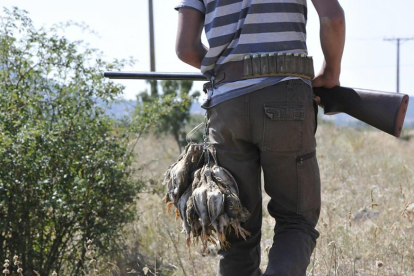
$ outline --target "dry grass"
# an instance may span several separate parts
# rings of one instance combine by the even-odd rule
[[[395,138],[377,131],[340,128],[330,125],[321,125],[317,133],[318,149],[318,160],[321,168],[323,206],[318,228],[321,234],[308,271],[308,275],[414,275],[414,204],[414,175],[414,140],[407,141]],[[180,234],[180,226],[178,222],[174,222],[173,215],[167,214],[161,201],[162,194],[141,194],[137,204],[140,217],[128,230],[127,239],[132,244],[139,244],[140,253],[149,257],[135,269],[139,274],[145,266],[151,268],[147,275],[215,275],[217,258],[214,247],[202,257],[199,246],[186,248],[184,234]],[[174,141],[170,139],[156,140],[153,136],[140,141],[137,151],[140,160],[145,160],[146,165],[142,175],[157,179],[178,156],[178,151]],[[262,268],[266,267],[268,246],[271,245],[274,224],[265,207],[269,198],[264,194],[264,216],[262,246]]]

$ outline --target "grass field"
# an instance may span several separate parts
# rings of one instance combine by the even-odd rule
[[[317,229],[320,233],[320,237],[308,268],[308,275],[414,275],[414,136],[414,130],[406,131],[402,140],[371,129],[340,128],[327,124],[321,124],[317,132],[318,156],[322,181],[322,211]],[[125,238],[131,251],[135,248],[141,259],[134,263],[136,275],[149,268],[148,275],[215,275],[217,258],[215,246],[210,247],[203,256],[199,247],[186,248],[184,234],[180,233],[179,223],[174,221],[174,215],[167,214],[161,201],[162,193],[154,193],[150,191],[141,194],[137,202],[139,219],[125,230]],[[140,176],[160,179],[164,171],[178,156],[178,151],[174,140],[165,138],[159,141],[153,137],[148,137],[141,140],[137,152],[139,161],[137,165],[144,166]],[[265,206],[269,198],[264,194],[263,206],[264,216],[262,246],[262,270],[267,267],[267,252],[272,242],[274,222],[268,214]],[[153,183],[151,187],[163,191],[158,185]]]

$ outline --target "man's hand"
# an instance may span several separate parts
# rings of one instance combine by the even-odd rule
[[[332,88],[336,86],[340,86],[339,74],[333,74],[328,71],[325,68],[326,64],[324,61],[324,64],[321,70],[317,75],[312,81],[313,88],[314,87],[319,87]],[[320,97],[314,95],[314,98],[319,106],[324,107],[322,106]]]
[[[314,87],[319,87],[332,88],[340,85],[339,78],[331,78],[322,74],[315,77],[312,81],[313,88]],[[319,106],[323,107],[320,97],[314,95],[314,98]]]
[[[341,62],[345,41],[345,20],[344,11],[337,0],[312,0],[320,20],[320,35],[321,45],[325,60],[321,70],[313,80],[312,83],[314,87],[320,87],[331,88],[340,84],[339,79],[341,68]],[[319,97],[315,97],[316,100],[321,106]]]
[[[180,60],[188,64],[197,68],[201,68],[201,63],[203,59],[207,52],[207,48],[202,44],[201,40],[201,36],[204,25],[204,15],[200,12],[196,10],[189,8],[180,8],[179,13],[177,33],[176,42],[176,53]]]

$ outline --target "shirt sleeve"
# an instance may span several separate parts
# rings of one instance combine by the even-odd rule
[[[202,0],[179,0],[177,5],[173,8],[176,10],[180,10],[179,9],[184,7],[187,8],[191,8],[199,11],[204,14],[205,14],[205,6]]]

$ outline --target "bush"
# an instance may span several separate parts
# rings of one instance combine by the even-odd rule
[[[179,81],[175,80],[165,80],[161,82],[162,92],[161,96],[158,92],[156,81],[151,81],[152,89],[150,94],[146,91],[139,94],[137,98],[137,105],[134,113],[138,115],[141,110],[155,104],[170,108],[161,114],[156,124],[153,129],[157,137],[170,134],[173,135],[178,147],[180,153],[187,144],[186,137],[188,126],[192,123],[191,120],[190,109],[193,103],[197,100],[200,95],[199,91],[189,94],[194,82],[183,80]]]
[[[100,59],[98,50],[85,48],[80,41],[71,42],[59,35],[57,29],[36,29],[25,11],[15,8],[11,10],[5,9],[0,24],[0,146],[0,257],[11,258],[16,254],[20,256],[25,271],[37,271],[42,275],[49,275],[55,269],[59,275],[79,275],[85,267],[86,241],[91,238],[97,249],[97,258],[113,246],[118,229],[134,218],[133,200],[140,187],[140,183],[134,182],[131,177],[132,148],[134,136],[123,126],[105,115],[105,111],[95,103],[104,101],[108,103],[123,92],[123,87],[105,80],[102,73],[107,69],[121,69],[126,61],[106,62]],[[135,127],[134,131],[143,131],[151,121],[149,121]]]

